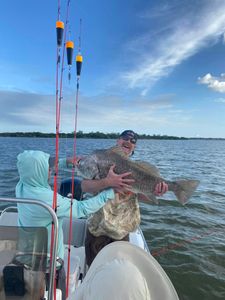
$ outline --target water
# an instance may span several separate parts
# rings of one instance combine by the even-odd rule
[[[204,300],[225,299],[225,191],[224,185],[225,181],[225,141],[189,140],[168,141],[162,140],[139,140],[133,159],[145,160],[158,166],[163,177],[167,179],[181,178],[195,178],[202,181],[194,195],[185,207],[181,206],[174,198],[173,194],[169,193],[160,200],[158,205],[141,204],[141,211],[142,219],[141,226],[152,253],[167,273],[174,285],[181,300]],[[54,155],[55,139],[39,138],[0,138],[0,197],[14,197],[15,186],[18,180],[18,176],[16,168],[16,155],[26,149],[42,150]],[[115,140],[98,140],[82,139],[77,141],[77,154],[87,154],[97,148],[106,148],[114,145]],[[72,154],[73,141],[69,139],[60,139],[60,157]],[[71,175],[69,173],[61,173],[63,177]]]

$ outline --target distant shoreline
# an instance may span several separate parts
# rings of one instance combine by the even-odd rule
[[[186,137],[182,137],[163,135],[158,135],[154,134],[152,135],[142,134],[138,134],[139,139],[147,139],[168,140],[199,140],[225,140],[225,138],[213,138],[193,137],[188,138]],[[42,138],[55,138],[55,133],[30,132],[2,132],[1,134],[0,132],[0,137],[31,137],[31,138],[35,137]],[[82,131],[78,131],[76,135],[77,138],[82,138],[103,139],[116,139],[119,137],[119,133],[111,133],[93,132],[85,133]],[[71,133],[60,133],[60,138],[74,138],[74,134],[73,132]]]

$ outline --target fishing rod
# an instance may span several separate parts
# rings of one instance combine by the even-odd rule
[[[66,42],[67,27],[69,15],[70,4],[70,0],[68,0],[67,3],[66,15],[66,19],[65,30],[64,29],[64,24],[63,22],[59,20],[56,22],[57,44],[57,54],[56,87],[56,141],[55,148],[56,146],[55,155],[55,162],[54,183],[53,204],[53,208],[56,213],[57,209],[57,200],[58,182],[57,184],[58,176],[58,170],[59,148],[59,135],[60,123],[61,103],[63,96],[62,98],[62,93],[64,65],[65,47]],[[58,1],[58,17],[60,17],[60,1]],[[59,74],[60,62],[61,64],[60,85],[58,88],[59,84]],[[62,62],[60,56],[60,51],[62,47],[62,43],[63,44],[62,55]]]
[[[60,64],[60,55],[62,44],[63,35],[64,29],[64,24],[60,19],[60,15],[61,9],[60,0],[58,0],[58,17],[56,23],[56,35],[57,39],[56,58],[56,95],[55,93],[56,101],[55,99],[56,105],[56,132],[55,149],[56,147],[55,153],[55,155],[54,182],[53,200],[52,207],[53,209],[56,213],[57,207],[57,188],[58,166],[58,162],[59,140],[59,125],[58,121],[59,105],[59,94],[58,83]],[[52,224],[51,236],[50,251],[50,265],[52,265],[52,259],[54,240],[55,229],[54,228],[54,224]],[[54,299],[56,299],[56,278],[53,282]],[[55,273],[54,275],[53,273],[54,279],[55,277]]]
[[[55,164],[54,183],[54,190],[53,205],[53,209],[56,209],[57,188],[57,184],[58,166],[58,160],[59,142],[59,121],[58,123],[59,117],[58,118],[59,112],[59,91],[58,86],[59,82],[58,81],[59,77],[60,61],[60,55],[62,44],[62,40],[64,29],[64,24],[62,21],[58,20],[56,23],[57,44],[56,64],[56,144],[55,149],[56,147],[55,160]],[[57,10],[60,11],[60,9]]]
[[[58,119],[58,123],[60,123],[60,117],[61,103],[63,98],[62,94],[63,88],[63,82],[64,64],[65,48],[66,44],[67,30],[69,19],[69,15],[70,5],[71,1],[69,0],[67,2],[66,16],[66,20],[65,27],[64,36],[63,41],[64,39],[63,46],[62,59],[61,68],[60,81],[59,98],[59,108]]]
[[[53,207],[57,213],[57,202],[58,180],[58,170],[59,148],[59,132],[60,126],[61,106],[62,98],[63,79],[64,65],[65,47],[66,41],[67,29],[69,14],[70,4],[70,0],[68,0],[67,3],[66,13],[66,17],[65,30],[59,30],[62,28],[57,28],[57,49],[61,49],[62,45],[62,36],[63,38],[62,60],[63,61],[59,61],[61,60],[60,54],[60,50],[57,51],[57,68],[56,75],[56,108],[56,151],[55,163],[54,184],[53,206]],[[58,80],[58,76],[60,64],[61,63],[60,85],[59,90],[58,87],[59,83]],[[58,1],[59,8],[58,9],[58,15],[60,18],[60,1]],[[60,42],[60,48],[58,45]],[[58,25],[59,21],[57,21]],[[64,25],[63,23],[63,27],[64,29]]]
[[[66,293],[66,297],[68,297],[69,285],[70,264],[71,241],[72,239],[72,210],[75,187],[74,185],[75,173],[75,166],[77,157],[76,156],[77,136],[76,138],[77,130],[77,123],[78,113],[79,93],[79,82],[80,78],[83,59],[82,55],[81,54],[81,19],[80,21],[80,28],[79,43],[78,54],[76,57],[76,71],[77,83],[76,87],[75,108],[74,129],[74,135],[73,156],[73,164],[72,171],[71,196],[70,217],[69,225],[69,229],[68,250],[67,272]]]
[[[60,0],[58,0],[58,9],[56,25],[57,46],[56,55],[56,128],[55,151],[54,182],[53,201],[52,206],[56,214],[57,212],[57,202],[58,180],[58,171],[59,149],[59,140],[60,118],[61,105],[62,95],[62,83],[63,79],[64,61],[65,45],[67,29],[68,19],[69,16],[70,0],[67,1],[66,18],[65,31],[64,28],[64,23],[60,19],[61,9],[61,5]],[[54,226],[52,225],[51,237],[50,254],[50,263],[52,260],[53,247],[54,239]],[[54,283],[54,299],[56,299],[56,280]],[[59,77],[60,63],[61,65],[60,88],[59,87]],[[61,49],[63,45],[62,62],[61,59]]]

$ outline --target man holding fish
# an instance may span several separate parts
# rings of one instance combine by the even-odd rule
[[[117,164],[117,160],[106,162],[111,167],[103,174],[99,174],[102,173],[93,156],[91,155],[79,161],[78,167],[78,173],[88,179],[96,179],[94,180],[82,180],[82,192],[92,192],[97,193],[103,188],[112,187],[114,179],[116,185],[117,191],[120,192],[119,178],[121,181],[121,192],[118,198],[111,201],[88,219],[88,225],[85,246],[87,263],[89,267],[95,257],[102,248],[108,244],[117,241],[123,240],[128,241],[129,239],[129,233],[137,229],[140,223],[140,213],[138,201],[143,201],[145,202],[151,200],[146,195],[140,194],[136,191],[132,193],[132,188],[136,180],[132,179],[132,168],[125,170],[123,168],[117,171]],[[134,152],[137,140],[137,134],[131,130],[124,130],[117,141],[117,147],[115,147],[125,159],[132,155]],[[155,184],[151,198],[154,198],[153,194],[157,196],[161,196],[168,191],[168,185],[162,180]],[[158,170],[153,166],[155,174],[159,175]],[[123,191],[126,186],[127,191]],[[128,178],[130,174],[131,178]]]

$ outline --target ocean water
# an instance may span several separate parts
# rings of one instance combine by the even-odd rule
[[[141,227],[152,254],[162,266],[173,283],[181,300],[204,300],[225,299],[225,141],[207,140],[178,140],[174,141],[158,140],[139,140],[133,158],[147,161],[157,166],[165,179],[187,178],[200,179],[200,185],[186,206],[180,205],[175,199],[173,194],[168,193],[160,199],[158,205],[150,204],[140,204],[142,220]],[[54,156],[55,140],[46,138],[0,138],[0,197],[13,197],[18,177],[16,166],[16,157],[21,151],[30,149],[43,150]],[[96,149],[109,147],[115,144],[115,140],[80,139],[77,143],[77,154],[87,154]],[[73,153],[73,139],[60,139],[60,158]],[[60,174],[61,178],[70,177],[70,172],[64,172]]]

